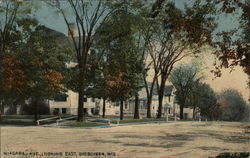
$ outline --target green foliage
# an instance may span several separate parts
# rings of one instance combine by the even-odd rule
[[[64,75],[66,70],[65,63],[71,59],[72,59],[71,49],[70,45],[65,45],[64,38],[68,39],[64,35],[55,31],[49,29],[43,26],[37,26],[37,21],[33,19],[24,18],[18,20],[18,34],[14,40],[14,44],[7,43],[5,51],[1,56],[1,82],[3,90],[1,96],[3,98],[3,102],[9,105],[23,104],[24,100],[31,98],[31,104],[28,109],[33,113],[39,112],[39,102],[43,99],[48,99],[59,93],[63,92],[64,88]]]
[[[211,120],[218,119],[221,113],[220,108],[220,107],[217,102],[217,96],[215,92],[213,90],[208,84],[204,83],[197,82],[192,89],[188,97],[187,102],[187,106],[193,108],[198,108],[201,116]]]
[[[44,100],[40,100],[38,103],[38,110],[37,110],[39,115],[46,115],[50,114],[50,109],[46,102]],[[21,106],[21,110],[20,110],[22,115],[34,115],[34,106],[31,105],[33,105],[32,101],[31,104],[24,104]]]
[[[38,2],[32,1],[17,2],[16,0],[3,0],[0,4],[0,22],[1,20],[0,27],[0,53],[8,52],[13,51],[13,48],[16,48],[17,42],[19,42],[24,39],[23,38],[23,32],[28,31],[24,29],[31,28],[32,28],[31,24],[32,26],[30,15],[32,13],[38,9]],[[33,19],[33,26],[36,25],[34,22],[36,23]]]
[[[173,70],[172,74],[170,76],[169,81],[173,84],[176,89],[176,98],[178,101],[179,106],[180,104],[180,117],[182,120],[183,116],[183,108],[188,106],[188,99],[191,94],[193,89],[195,86],[195,85],[199,83],[203,77],[200,72],[201,71],[200,66],[200,65],[193,63],[195,64],[190,64],[182,65]]]
[[[25,68],[26,74],[28,76],[28,80],[26,92],[27,97],[34,96],[41,98],[47,98],[52,96],[56,93],[63,91],[62,79],[63,81],[63,74],[65,73],[66,69],[65,63],[69,61],[72,55],[70,45],[66,45],[60,41],[67,37],[60,34],[49,34],[47,28],[42,26],[38,26],[36,30],[31,33],[30,37],[27,42],[23,46],[23,52],[21,52],[22,56],[23,67]]]
[[[11,104],[14,102],[17,102],[24,99],[22,95],[18,89],[19,87],[13,88],[11,93],[5,91],[4,87],[9,86],[4,83],[4,78],[7,75],[2,71],[5,71],[7,64],[6,66],[7,61],[5,61],[6,57],[12,55],[13,59],[21,57],[20,53],[23,49],[22,45],[26,42],[29,37],[31,31],[37,24],[37,20],[30,18],[30,14],[37,9],[37,2],[32,1],[18,2],[15,0],[2,0],[0,4],[0,70],[1,74],[0,81],[0,96],[2,104],[6,103]],[[13,67],[9,67],[9,72],[24,72],[20,69],[22,64],[16,64],[12,63]],[[19,80],[23,80],[23,74],[19,73]],[[20,59],[18,62],[16,59],[15,63],[20,63]],[[10,69],[15,68],[12,70]]]
[[[67,124],[66,125],[66,126],[75,127],[93,127],[104,126],[108,126],[108,124],[102,124],[87,122],[89,123],[83,122],[71,122]]]
[[[240,121],[244,119],[246,113],[249,113],[248,109],[249,110],[247,105],[242,96],[237,90],[232,89],[229,89],[225,90],[219,95],[218,102],[220,104],[221,108],[221,114],[220,119],[224,120],[233,121]]]
[[[201,65],[193,64],[188,64],[184,65],[181,65],[175,69],[173,71],[169,79],[170,82],[174,85],[176,89],[176,93],[177,99],[181,105],[181,103],[183,104],[186,102],[187,98],[193,89],[196,85],[196,84],[200,82],[203,77],[200,72],[201,71],[200,66]],[[185,104],[184,106],[186,106]]]
[[[142,77],[142,71],[143,69],[141,61],[141,52],[136,45],[135,36],[137,30],[136,29],[135,21],[136,17],[131,13],[127,10],[126,5],[124,8],[116,11],[112,16],[108,18],[106,22],[99,28],[98,33],[99,41],[96,42],[98,52],[104,54],[103,62],[106,65],[102,65],[102,75],[104,79],[104,84],[108,92],[108,98],[112,100],[124,100],[130,97],[139,91],[141,87]]]
[[[243,68],[244,72],[248,74],[249,77],[250,75],[250,51],[250,47],[249,43],[250,39],[249,32],[250,34],[250,14],[249,10],[250,8],[250,4],[248,0],[238,1],[240,0],[230,0],[226,1],[222,0],[219,0],[215,2],[219,14],[218,15],[221,13],[226,13],[227,17],[228,16],[236,14],[240,17],[238,19],[240,23],[239,27],[233,30],[227,30],[220,32],[222,33],[217,34],[219,41],[218,40],[214,43],[216,48],[214,54],[216,54],[220,62],[216,66],[216,70],[212,71],[214,72],[216,76],[221,76],[221,69],[224,68],[229,68],[231,69],[236,66],[240,66]],[[249,81],[248,84],[249,86]]]

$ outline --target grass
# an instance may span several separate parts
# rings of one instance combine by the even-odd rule
[[[105,119],[118,119],[119,121],[120,117],[120,116],[107,115],[106,114]],[[133,119],[133,116],[124,116],[124,119]]]
[[[34,122],[20,122],[12,121],[10,122],[0,122],[0,126],[7,126],[11,125],[16,126],[33,126],[37,124]]]
[[[107,125],[109,124],[100,124],[89,122],[72,122],[65,124],[66,126],[73,127],[95,127]]]
[[[166,118],[157,119],[155,118],[147,119],[149,118],[139,119],[134,119],[131,117],[125,117],[124,120],[121,120],[119,122],[120,124],[125,123],[140,123],[145,122],[145,123],[149,122],[160,121],[166,121]],[[113,118],[106,118],[106,117],[102,119],[96,119],[92,122],[108,123],[108,120],[109,119],[111,120],[110,123],[115,124],[117,124],[117,120],[120,120],[118,119],[113,117]],[[170,121],[175,120],[172,118],[167,119]],[[103,120],[103,119],[107,119],[107,120]]]
[[[108,125],[108,121],[107,120],[97,119],[95,120],[93,121],[95,122],[80,122],[72,121],[65,124],[63,125],[70,127],[97,127],[104,126]],[[120,124],[127,123],[144,123],[158,121],[166,121],[166,118],[156,119],[157,118],[147,119],[148,118],[142,119],[135,119],[127,118],[124,120],[119,121]],[[112,125],[113,124],[117,124],[117,120],[111,120]],[[102,123],[103,124],[98,124],[98,123]],[[106,118],[104,119],[108,119],[110,118]]]
[[[19,126],[33,126],[38,124],[34,121],[34,115],[5,115],[2,119],[1,123],[0,121],[0,126],[4,126],[11,125],[16,126],[14,125]],[[40,122],[40,125],[52,123],[55,123],[57,119],[50,119],[52,120],[48,120]],[[39,115],[38,119],[41,119],[55,117],[54,115]],[[64,118],[72,116],[73,115],[60,115],[61,118]]]
[[[2,119],[34,119],[34,115],[6,115],[2,117],[4,118]],[[52,117],[56,117],[53,115],[38,115],[38,118],[41,119]],[[61,115],[60,114],[61,118],[63,118],[68,117],[73,115]]]
[[[118,117],[113,117],[107,118],[105,117],[104,119],[107,119],[107,120],[103,120],[103,119],[99,118],[94,119],[93,122],[78,122],[74,121],[66,122],[68,123],[64,124],[64,126],[73,127],[97,127],[110,125],[108,123],[108,120],[109,119],[111,119],[110,123],[113,124],[117,124],[117,120],[119,120]],[[148,118],[140,119],[134,119],[131,117],[127,117],[123,120],[119,121],[120,124],[127,123],[144,123],[158,121],[166,121],[166,118],[156,119],[157,118],[147,119]],[[172,118],[169,118],[169,122],[171,119]]]
[[[123,123],[135,123],[139,122],[137,123],[146,122],[146,123],[149,122],[162,121],[166,121],[166,118],[162,118],[158,119],[154,118],[148,119],[149,118],[145,118],[143,119],[125,119],[120,121],[121,125]],[[111,123],[117,123],[117,121],[111,121]],[[171,121],[173,119],[170,118],[167,120]]]
[[[7,115],[7,117],[6,115],[1,123],[0,121],[0,126],[9,125],[26,126],[30,126],[35,125],[37,124],[33,121],[34,117],[33,115]],[[117,120],[119,120],[119,116],[108,116],[104,118],[97,118],[91,122],[79,122],[71,121],[64,125],[71,127],[95,127],[108,125],[108,121],[107,121],[109,118],[110,119],[112,124],[117,124]],[[131,123],[146,123],[158,121],[166,121],[166,118],[157,119],[155,118],[147,119],[149,118],[137,119],[133,119],[133,117],[131,116],[127,116],[123,118],[125,119],[119,121],[120,124]],[[43,124],[55,123],[56,118],[52,120],[49,120],[40,122],[41,126]],[[40,115],[39,118],[40,119],[52,117],[56,117],[52,115]],[[72,115],[61,115],[61,119],[62,118],[70,117]],[[170,117],[168,120],[171,121],[175,119]],[[104,123],[102,124],[97,124],[99,123]],[[102,120],[104,119],[108,119],[107,120]]]

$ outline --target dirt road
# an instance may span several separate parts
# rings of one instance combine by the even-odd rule
[[[117,157],[126,158],[166,158],[170,157],[187,158],[201,158],[212,157],[224,152],[250,152],[250,123],[224,122],[172,122],[170,123],[150,124],[122,126],[107,128],[82,129],[76,128],[27,127],[1,127],[1,147],[2,157],[5,158],[13,157],[24,158],[37,157],[46,158],[69,157],[67,158],[80,157],[87,158],[91,157],[100,158],[119,158]],[[31,152],[31,155],[26,155]],[[14,152],[21,152],[19,154]],[[66,152],[73,152],[71,153],[64,153]]]

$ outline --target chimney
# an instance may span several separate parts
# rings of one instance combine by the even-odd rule
[[[74,38],[75,36],[76,38],[76,27],[75,23],[71,23],[69,24],[68,37],[71,38],[72,38],[72,33]]]

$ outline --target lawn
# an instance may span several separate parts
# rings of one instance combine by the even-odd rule
[[[161,118],[159,119],[155,118],[147,119],[149,118],[138,119],[134,119],[131,117],[125,117],[124,120],[119,120],[118,118],[112,117],[108,117],[110,118],[96,119],[91,120],[91,122],[97,122],[104,123],[108,123],[109,119],[110,121],[110,123],[113,124],[117,124],[118,119],[120,124],[127,123],[144,123],[157,122],[161,122],[166,121],[166,118]],[[170,121],[171,121],[175,120],[172,118],[167,119]]]
[[[156,122],[161,121],[159,122],[166,121],[166,119],[164,118],[158,119],[152,118],[154,119],[134,119],[126,120],[122,120],[118,123],[122,123],[120,124],[125,123],[143,123]],[[114,121],[115,124],[117,121]]]
[[[63,125],[70,127],[97,127],[102,126],[106,126],[109,124],[101,124],[89,122],[77,122],[73,121],[75,122],[68,122],[65,124]]]
[[[79,122],[71,121],[61,125],[64,125],[62,126],[77,127],[93,127],[108,126],[109,119],[107,118],[101,119],[97,118],[99,119],[92,119],[91,121],[87,122]],[[158,119],[154,118],[150,119],[144,118],[146,119],[132,119],[131,117],[127,118],[127,116],[124,120],[120,120],[118,119],[113,117],[110,121],[111,124],[117,124],[117,120],[119,120],[119,124],[135,124],[156,122],[164,122],[167,120],[164,118]]]
[[[2,121],[0,122],[0,126],[5,126],[9,125],[13,126],[17,125],[15,126],[33,126],[38,124],[34,121],[34,115],[4,115],[6,116],[2,117]],[[40,122],[40,124],[46,124],[55,123],[58,118],[56,118],[54,119]],[[56,117],[53,115],[39,115],[38,117],[39,119],[43,119],[47,118]],[[66,118],[72,116],[70,115],[60,115],[61,118]]]
[[[5,119],[34,119],[34,115],[6,115],[1,118]],[[38,118],[41,119],[52,117],[56,117],[53,115],[38,115]],[[62,118],[68,117],[73,115],[60,115],[61,119]]]
[[[125,116],[124,119],[125,120],[119,120],[119,118],[119,116],[106,116],[105,118],[89,117],[85,118],[90,121],[86,123],[81,123],[75,122],[75,120],[71,119],[72,121],[65,123],[61,124],[64,126],[75,127],[93,127],[104,126],[109,124],[109,119],[111,124],[117,124],[118,122],[119,121],[119,124],[141,124],[146,123],[161,122],[165,122],[166,120],[166,118],[164,117],[160,119],[154,118],[149,118],[151,119],[146,118],[140,119],[133,119],[133,117],[131,116]],[[5,125],[9,125],[26,126],[36,125],[36,123],[34,121],[34,116],[32,115],[7,115],[3,117],[3,121],[0,124],[1,126]],[[47,124],[56,123],[57,118],[53,119],[40,122],[40,125]],[[39,115],[39,119],[41,119],[55,117],[54,115]],[[72,116],[70,115],[60,115],[61,119],[66,118]],[[173,117],[169,117],[168,121],[173,121],[174,119]]]
[[[27,122],[13,121],[9,121],[7,122],[0,122],[0,126],[33,126],[37,124],[34,122]]]

